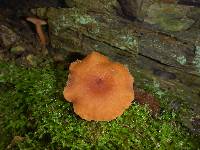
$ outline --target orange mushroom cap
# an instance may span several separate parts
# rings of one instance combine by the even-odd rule
[[[63,93],[66,100],[73,103],[74,110],[76,114],[77,114],[82,118],[89,121],[91,120],[100,121],[108,121],[114,119],[119,116],[123,114],[123,113],[131,104],[134,98],[133,84],[134,80],[127,68],[123,65],[117,62],[112,62],[105,56],[97,52],[93,52],[86,57],[86,58],[81,61],[79,60],[72,63],[71,64],[69,69],[70,73],[68,77],[68,81]]]

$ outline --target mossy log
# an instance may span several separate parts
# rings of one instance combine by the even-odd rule
[[[160,30],[141,22],[132,22],[119,17],[114,14],[109,13],[97,12],[80,8],[48,8],[43,15],[36,13],[39,16],[48,18],[51,44],[54,48],[58,48],[73,52],[77,52],[85,55],[91,51],[96,50],[108,56],[114,60],[128,65],[132,73],[134,71],[136,64],[141,68],[145,70],[145,74],[153,79],[159,80],[162,88],[177,92],[181,90],[185,97],[184,102],[188,103],[188,108],[194,111],[183,115],[187,117],[185,122],[186,126],[191,127],[191,118],[194,118],[198,116],[199,112],[198,105],[199,107],[200,83],[200,40],[199,36],[200,31],[198,28],[198,21],[195,22],[191,28],[187,30],[182,30],[178,32]],[[194,12],[194,14],[198,14],[198,11]],[[196,21],[196,18],[191,12],[191,16],[194,16]]]

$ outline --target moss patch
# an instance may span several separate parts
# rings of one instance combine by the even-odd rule
[[[197,146],[194,140],[186,128],[182,127],[178,120],[176,113],[169,111],[163,111],[159,117],[155,118],[151,117],[148,107],[143,107],[134,102],[132,105],[123,115],[115,120],[108,122],[88,122],[81,119],[73,112],[72,105],[64,100],[62,94],[63,87],[66,81],[66,73],[63,69],[59,70],[50,62],[45,62],[38,68],[26,68],[10,63],[0,62],[0,66],[1,70],[0,75],[0,126],[1,130],[0,137],[4,137],[0,141],[0,149],[5,149],[6,146],[10,144],[14,136],[19,136],[26,137],[24,141],[18,143],[15,147],[22,149],[62,149],[66,148],[79,149],[145,149],[195,149]],[[156,95],[164,101],[167,98],[164,92],[157,92]],[[158,88],[156,82],[152,87]],[[148,88],[150,92],[154,88]]]

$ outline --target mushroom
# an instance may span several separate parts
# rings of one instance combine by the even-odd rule
[[[39,37],[41,45],[43,46],[41,47],[45,47],[46,43],[46,39],[44,33],[42,29],[42,25],[46,25],[47,23],[47,22],[41,19],[34,17],[27,17],[26,20],[34,24],[35,24],[36,28],[36,31]]]
[[[67,84],[63,91],[64,97],[67,101],[72,102],[75,113],[79,115],[82,118],[88,121],[94,120],[97,121],[110,121],[123,114],[123,113],[131,104],[134,98],[133,84],[134,80],[129,72],[127,67],[122,64],[115,62],[110,61],[107,57],[97,52],[92,52],[85,58],[82,61],[78,60],[72,63],[69,68],[70,73],[69,74]]]

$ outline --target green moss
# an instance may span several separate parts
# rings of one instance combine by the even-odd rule
[[[0,149],[4,149],[11,141],[15,135],[26,137],[26,140],[18,143],[17,147],[21,149],[62,149],[66,148],[77,149],[160,149],[195,149],[195,144],[190,134],[177,120],[177,115],[173,112],[167,111],[163,111],[160,117],[154,118],[151,117],[148,107],[144,107],[134,103],[132,105],[123,115],[115,120],[108,122],[88,122],[79,118],[73,111],[72,105],[64,100],[62,94],[63,87],[66,81],[66,71],[57,69],[50,63],[45,63],[43,67],[29,69],[18,66],[1,62],[0,65],[1,70],[0,75],[0,80],[1,84],[0,89],[0,112],[1,116],[0,121],[1,132],[0,135],[5,139],[0,141]],[[146,87],[156,93],[159,98],[165,100],[165,93],[158,92],[159,85],[156,81],[153,86]]]

